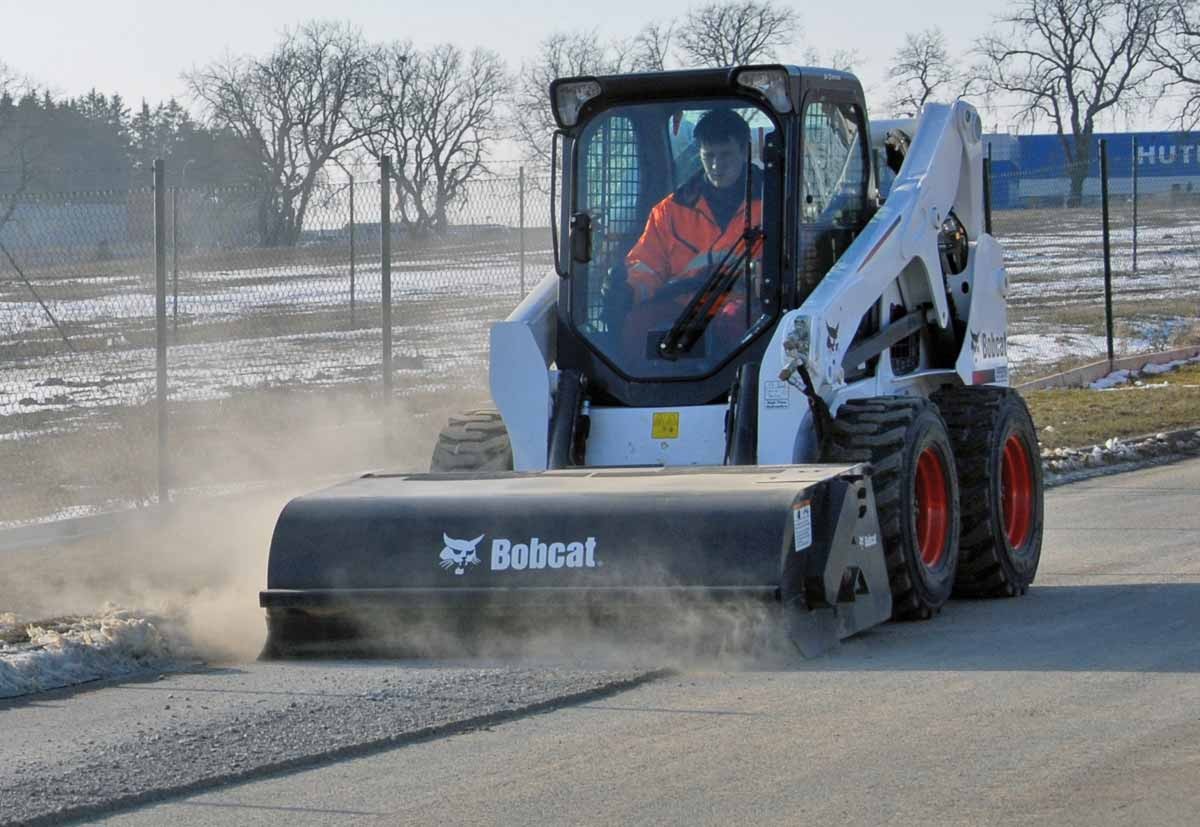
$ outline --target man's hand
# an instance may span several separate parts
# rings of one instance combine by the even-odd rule
[[[623,267],[610,267],[605,273],[601,281],[601,298],[610,319],[622,319],[628,315],[633,303],[633,291],[628,282],[627,275]]]

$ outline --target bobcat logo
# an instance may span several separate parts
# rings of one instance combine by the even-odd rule
[[[826,322],[827,334],[827,340],[826,344],[827,348],[830,352],[835,352],[837,349],[840,324],[838,325],[830,325]]]
[[[440,566],[444,569],[454,569],[454,575],[463,575],[468,565],[480,564],[481,560],[476,553],[476,547],[485,535],[479,536],[473,540],[460,540],[451,538],[444,533],[443,538],[444,546],[440,554]]]
[[[975,358],[981,360],[1001,358],[1006,357],[1006,336],[993,334],[984,332],[970,332],[972,352]]]

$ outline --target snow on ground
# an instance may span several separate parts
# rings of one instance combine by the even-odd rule
[[[1091,383],[1089,387],[1094,390],[1102,390],[1111,388],[1115,386],[1127,383],[1133,374],[1133,371],[1127,370],[1117,370]]]
[[[1056,333],[1028,333],[1010,334],[1007,341],[1007,351],[1010,365],[1014,367],[1026,364],[1050,364],[1072,356],[1094,356],[1098,359],[1105,358],[1107,349],[1105,336],[1074,332]],[[1115,337],[1114,348],[1120,353],[1133,353],[1144,352],[1150,349],[1150,342],[1144,339],[1123,337]]]
[[[188,273],[182,286],[204,284],[205,290],[179,294],[177,306],[172,296],[168,296],[168,313],[177,311],[192,323],[227,321],[252,316],[256,311],[285,309],[289,314],[313,308],[330,308],[349,301],[349,265],[320,265],[320,272],[297,274],[296,266]],[[487,260],[454,262],[453,269],[435,269],[439,262],[429,262],[429,269],[396,268],[392,274],[393,301],[400,302],[407,297],[489,293],[497,296],[517,289],[516,262]],[[131,280],[133,287],[123,286],[110,294],[78,299],[62,299],[49,302],[56,319],[69,325],[104,329],[137,320],[152,328],[156,308],[152,281]],[[0,337],[16,337],[53,329],[53,324],[37,302],[15,302],[0,320]],[[382,276],[379,264],[362,263],[356,268],[355,299],[364,307],[380,304]],[[527,286],[533,286],[549,269],[536,264],[541,253],[531,250]]]
[[[121,330],[130,326],[153,329],[154,296],[137,285],[116,295],[51,303],[56,317],[69,328],[111,332],[108,348],[11,362],[0,385],[0,418],[38,410],[60,411],[78,419],[89,409],[139,405],[153,398],[156,368],[154,346],[130,347]],[[198,343],[173,345],[168,352],[171,398],[178,401],[222,398],[235,391],[266,386],[293,385],[313,386],[355,383],[380,371],[381,332],[376,327],[286,334],[239,336]],[[442,376],[446,365],[483,364],[488,340],[481,317],[467,306],[450,305],[427,324],[406,317],[405,299],[487,295],[495,300],[479,303],[481,313],[495,315],[492,306],[516,289],[513,271],[502,262],[467,262],[454,272],[404,268],[393,275],[397,370],[402,379],[407,360],[439,365],[436,370],[424,368],[424,380]],[[189,282],[204,281],[218,289],[180,296],[179,311],[188,326],[234,322],[253,327],[263,319],[297,317],[322,309],[349,309],[345,268],[334,267],[306,276],[281,270],[279,282],[270,282],[271,269],[188,274]],[[0,338],[18,342],[53,325],[35,302],[17,302],[12,313],[0,314]],[[378,306],[380,293],[379,267],[360,267],[356,299],[361,307]],[[532,285],[549,271],[545,266],[530,264],[526,285]]]
[[[177,668],[182,664],[172,644],[157,622],[138,613],[109,605],[96,616],[62,618],[48,621],[24,622],[11,613],[0,613],[0,698],[7,698],[104,679],[129,676]]]
[[[1145,366],[1141,371],[1146,374],[1155,375],[1170,372],[1184,365],[1200,361],[1200,359],[1194,358],[1193,359],[1177,360],[1161,364],[1150,364]]]
[[[1140,370],[1117,370],[1093,382],[1088,386],[1094,390],[1109,390],[1127,385],[1131,382],[1136,382],[1138,387],[1166,387],[1167,383],[1155,383],[1149,386],[1139,381],[1138,377],[1142,375],[1159,375],[1171,372],[1183,366],[1191,364],[1200,364],[1200,356],[1188,359],[1176,360],[1161,364],[1150,364],[1145,366]]]

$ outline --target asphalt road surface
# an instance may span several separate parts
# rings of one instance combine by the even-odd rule
[[[104,825],[394,824],[649,823],[1060,824],[1199,823],[1200,807],[1200,460],[1072,484],[1049,492],[1043,564],[1035,587],[1021,600],[954,602],[932,622],[885,625],[817,661],[786,660],[737,668],[707,667],[685,669],[621,693],[393,749],[236,784],[114,815]]]

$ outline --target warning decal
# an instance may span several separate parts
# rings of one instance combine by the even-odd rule
[[[802,500],[793,504],[793,529],[795,550],[798,552],[808,548],[812,543],[812,523],[811,504],[809,500]]]

